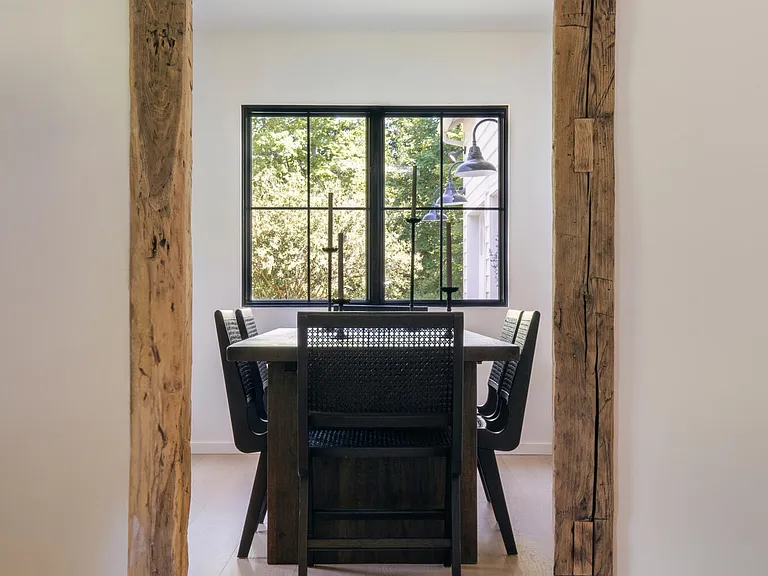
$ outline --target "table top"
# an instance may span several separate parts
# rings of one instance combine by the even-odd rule
[[[279,328],[242,341],[227,347],[227,360],[234,361],[296,362],[298,358],[297,328]],[[464,330],[464,358],[466,362],[502,361],[516,359],[520,352],[519,346],[469,331]]]

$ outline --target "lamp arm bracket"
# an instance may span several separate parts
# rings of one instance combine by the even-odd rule
[[[478,127],[482,124],[486,122],[493,122],[498,124],[498,120],[494,118],[485,118],[480,121],[474,126],[473,133],[473,146],[477,145],[476,144],[476,134]]]

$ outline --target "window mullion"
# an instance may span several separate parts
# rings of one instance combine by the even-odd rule
[[[306,215],[307,235],[307,267],[306,271],[307,277],[307,303],[311,302],[312,291],[311,280],[311,211],[310,209],[311,203],[311,126],[310,115],[307,112],[306,123],[306,130],[307,134],[306,141],[306,163],[307,201]]]
[[[385,272],[384,265],[385,258],[384,225],[384,192],[385,178],[384,127],[384,113],[375,109],[370,115],[368,153],[369,218],[368,227],[368,273],[369,299],[372,304],[384,304],[384,289]]]

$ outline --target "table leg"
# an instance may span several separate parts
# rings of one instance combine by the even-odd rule
[[[268,480],[267,484],[268,510],[267,560],[269,564],[296,564],[297,560],[299,480],[297,466],[297,376],[295,363],[285,363],[269,362],[269,402],[268,411],[270,415],[268,427]]]
[[[462,552],[462,564],[477,564],[477,545],[478,541],[477,532],[477,429],[476,408],[477,370],[477,362],[464,362],[463,412],[464,416],[462,433],[463,437],[461,484],[461,514],[462,532],[461,536]]]

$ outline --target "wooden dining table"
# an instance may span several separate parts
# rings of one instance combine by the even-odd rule
[[[297,560],[299,480],[297,465],[297,363],[298,355],[297,332],[295,328],[279,328],[228,346],[227,353],[228,361],[267,361],[269,373],[268,412],[267,489],[268,515],[267,530],[267,560],[269,564],[295,564]],[[357,459],[322,459],[314,465],[315,491],[313,495],[316,506],[331,509],[355,507],[376,508],[390,507],[437,508],[442,506],[445,487],[444,459]],[[519,346],[469,331],[464,331],[464,411],[461,484],[462,563],[477,563],[477,477],[476,472],[477,430],[476,425],[477,366],[480,362],[514,360],[520,355]],[[342,520],[326,527],[316,525],[314,530],[327,530],[323,537],[407,536],[428,537],[442,529],[442,520],[426,519],[406,522],[400,520],[362,521]],[[380,551],[343,551],[316,553],[315,561],[319,563],[443,563],[433,550],[417,550],[408,552]]]

